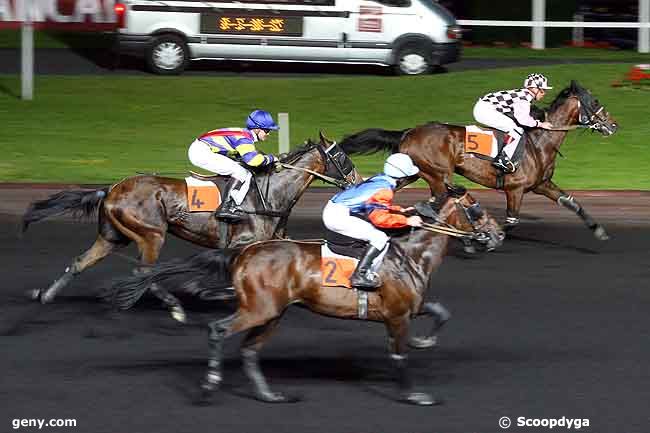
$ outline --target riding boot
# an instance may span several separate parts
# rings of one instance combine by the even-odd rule
[[[381,280],[376,272],[371,271],[374,259],[380,255],[382,251],[370,245],[365,254],[358,264],[350,279],[350,283],[352,287],[363,290],[370,291],[374,290],[381,286]]]
[[[243,185],[243,182],[236,179],[232,178],[227,186],[224,196],[227,197],[220,207],[215,212],[215,218],[234,221],[240,220],[244,217],[242,210],[236,204],[232,196],[232,192]]]

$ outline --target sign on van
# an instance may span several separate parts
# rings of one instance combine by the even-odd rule
[[[116,18],[114,11],[116,0],[0,0],[0,28],[17,28],[29,18],[36,28],[51,28],[81,30],[109,30],[115,28]]]

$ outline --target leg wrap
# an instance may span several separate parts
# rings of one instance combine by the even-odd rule
[[[561,196],[559,197],[557,203],[569,209],[578,214],[581,210],[581,206],[577,203],[573,197],[569,195],[570,196]]]

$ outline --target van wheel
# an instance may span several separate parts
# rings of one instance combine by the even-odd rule
[[[176,75],[182,73],[185,69],[189,61],[189,48],[183,39],[174,35],[164,35],[155,38],[148,51],[146,60],[149,68],[153,73],[164,75]]]
[[[395,72],[399,75],[419,75],[431,73],[434,66],[432,56],[425,48],[412,45],[408,45],[399,50],[396,59]]]

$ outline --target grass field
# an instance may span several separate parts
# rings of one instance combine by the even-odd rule
[[[110,182],[137,172],[156,172],[180,175],[189,168],[185,150],[198,134],[214,128],[241,125],[251,108],[260,107],[270,112],[290,112],[292,144],[298,145],[308,137],[317,137],[319,128],[335,139],[368,127],[402,129],[430,120],[462,124],[472,121],[471,110],[476,97],[490,90],[516,87],[531,68],[518,68],[431,75],[424,77],[356,77],[298,78],[182,77],[36,77],[35,101],[27,102],[17,99],[20,83],[17,76],[0,76],[0,181],[71,182],[98,183]],[[577,79],[600,99],[622,126],[615,136],[607,138],[588,132],[571,132],[562,148],[566,158],[559,161],[555,177],[558,184],[568,189],[589,188],[638,189],[650,190],[650,146],[646,137],[650,135],[648,91],[610,87],[611,81],[621,77],[630,66],[623,64],[553,66],[534,69],[548,75],[555,86],[544,102],[549,102],[572,79]],[[363,174],[372,174],[381,168],[381,155],[354,157]],[[266,151],[277,150],[277,134],[261,146]]]

